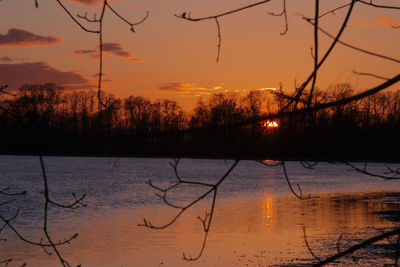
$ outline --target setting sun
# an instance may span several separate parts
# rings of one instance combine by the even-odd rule
[[[278,123],[275,121],[266,120],[268,121],[264,122],[264,127],[272,128],[276,128],[279,127]]]

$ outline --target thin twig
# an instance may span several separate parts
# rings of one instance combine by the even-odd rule
[[[217,34],[218,38],[217,51],[217,57],[216,61],[217,63],[219,62],[221,46],[221,34],[220,25],[217,17],[215,17],[215,21],[217,26]]]
[[[311,266],[319,267],[331,263],[337,260],[353,253],[356,251],[361,249],[367,246],[387,238],[388,237],[400,234],[400,229],[398,228],[399,229],[392,230],[376,236],[374,236],[359,243],[354,245],[347,249],[341,252],[331,256]]]
[[[278,13],[271,12],[267,13],[272,16],[284,16],[285,23],[285,27],[284,31],[279,34],[284,35],[288,32],[288,24],[287,15],[286,4],[286,0],[283,0],[283,7],[282,12]]]
[[[313,55],[314,61],[314,67],[315,71],[313,72],[312,83],[307,103],[307,107],[311,107],[312,98],[316,84],[317,76],[318,70],[317,72],[318,66],[318,49],[319,51],[318,45],[319,41],[318,40],[318,36],[319,8],[319,0],[315,0],[315,11],[314,30],[314,57]]]
[[[374,74],[370,73],[362,72],[358,72],[354,70],[352,72],[357,75],[368,76],[383,80],[387,80],[385,81],[389,80],[389,78]]]
[[[385,175],[374,173],[368,171],[366,166],[365,164],[364,168],[360,168],[349,162],[344,162],[344,164],[350,167],[354,170],[360,173],[365,174],[369,176],[380,178],[387,180],[393,180],[400,179],[400,175],[397,173],[393,173],[392,176]]]
[[[373,56],[391,61],[396,63],[400,63],[400,60],[395,58],[390,57],[373,52],[360,48],[350,44],[344,42],[340,40],[337,40],[337,42],[345,46],[360,52]],[[318,27],[318,30],[325,34],[327,36],[333,39],[335,38],[335,37],[320,27]],[[303,18],[312,25],[316,25],[308,18]]]
[[[315,254],[311,248],[307,240],[306,231],[306,229],[304,225],[303,226],[303,235],[306,246],[310,254],[316,259],[320,262],[322,262],[320,258],[317,256]]]
[[[319,62],[316,67],[314,67],[313,71],[309,76],[306,81],[302,84],[300,88],[298,88],[293,98],[289,102],[282,110],[282,111],[286,111],[287,107],[288,109],[294,102],[294,109],[296,108],[298,100],[302,94],[304,90],[319,69],[328,57],[333,50],[334,46],[335,47],[339,40],[346,27],[352,13],[354,5],[356,1],[357,0],[352,0],[347,13],[338,33],[329,47],[325,54]]]
[[[137,225],[147,227],[153,229],[164,229],[175,223],[184,212],[202,200],[207,196],[212,193],[213,197],[209,213],[206,213],[206,216],[204,218],[198,217],[202,224],[204,235],[201,247],[198,254],[194,257],[188,256],[183,252],[183,259],[190,261],[194,261],[200,258],[205,248],[206,243],[212,220],[215,209],[215,206],[218,188],[220,185],[229,175],[237,165],[240,160],[236,160],[225,173],[215,184],[211,184],[200,182],[183,180],[180,176],[178,172],[178,166],[179,160],[175,159],[171,165],[173,168],[176,176],[177,182],[173,183],[171,186],[164,189],[161,188],[152,184],[151,179],[147,182],[151,187],[163,193],[163,195],[155,194],[163,200],[166,205],[179,210],[177,214],[170,220],[166,223],[158,226],[154,225],[149,221],[144,218],[142,223]],[[200,186],[211,187],[207,191],[184,206],[178,206],[172,203],[167,200],[167,194],[171,189],[175,188],[181,184],[188,184]]]
[[[235,9],[215,15],[203,17],[193,18],[190,15],[190,13],[184,12],[183,13],[178,15],[176,13],[174,16],[179,18],[191,21],[200,21],[210,19],[215,19],[216,17],[219,18],[225,16],[242,11],[253,7],[258,6],[271,1],[272,0],[263,0],[265,1],[261,1],[248,5]]]

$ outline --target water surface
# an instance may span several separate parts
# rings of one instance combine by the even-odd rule
[[[322,258],[336,252],[337,239],[343,234],[340,245],[344,248],[360,240],[398,225],[378,212],[398,210],[400,182],[395,180],[387,181],[350,171],[348,166],[320,163],[312,170],[304,168],[297,162],[288,162],[287,167],[294,189],[298,183],[304,193],[320,197],[301,201],[292,195],[285,181],[281,167],[266,167],[254,161],[241,161],[219,188],[213,221],[203,256],[197,262],[182,261],[182,253],[195,256],[200,250],[204,233],[198,216],[202,216],[210,209],[211,197],[206,198],[188,211],[172,226],[163,230],[154,230],[137,226],[146,218],[156,225],[168,222],[178,211],[167,206],[154,195],[155,191],[144,182],[149,180],[161,187],[168,187],[176,178],[169,159],[44,157],[51,198],[64,204],[73,201],[72,192],[77,195],[86,194],[85,202],[88,206],[74,210],[67,210],[51,207],[49,218],[49,231],[58,241],[77,233],[79,237],[60,249],[64,257],[73,265],[92,266],[205,266],[261,266],[309,263],[312,259],[305,245],[303,227],[311,247]],[[42,236],[43,196],[43,181],[38,157],[0,156],[0,185],[14,191],[28,191],[26,196],[12,198],[16,201],[0,207],[1,214],[9,218],[19,209],[19,214],[13,223],[24,236],[39,241]],[[7,242],[0,242],[0,259],[12,257],[14,264],[26,262],[30,266],[57,266],[57,259],[44,253],[42,249],[22,242],[6,229],[1,233],[0,238],[8,238]],[[178,167],[180,176],[185,179],[213,183],[223,176],[233,162],[220,160],[202,160],[182,159]],[[202,187],[186,186],[176,190],[169,196],[169,200],[179,204],[187,203],[206,190]],[[368,250],[357,254],[358,258],[350,258],[338,264],[370,265],[377,260],[377,255]],[[378,164],[368,164],[369,170],[381,173],[396,165]],[[390,258],[380,257],[378,262],[392,262]],[[8,198],[3,196],[0,202]]]

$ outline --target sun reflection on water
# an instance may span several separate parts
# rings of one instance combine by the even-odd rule
[[[262,204],[262,210],[263,214],[262,219],[263,225],[265,225],[267,227],[271,227],[273,226],[275,217],[274,216],[274,199],[272,196],[268,196],[264,198]]]

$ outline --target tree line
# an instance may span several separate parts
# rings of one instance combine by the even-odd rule
[[[191,113],[185,112],[175,100],[164,99],[152,101],[142,96],[130,96],[124,99],[118,98],[109,93],[102,93],[101,100],[105,106],[100,105],[96,91],[66,91],[53,83],[34,85],[24,85],[17,90],[14,97],[3,97],[0,101],[0,105],[8,112],[2,111],[0,115],[0,127],[4,129],[27,129],[35,131],[48,131],[54,133],[72,135],[100,135],[104,136],[126,134],[148,134],[206,127],[212,127],[235,124],[247,120],[256,119],[269,114],[279,112],[290,99],[281,88],[274,91],[251,91],[244,95],[232,93],[220,93],[212,95],[207,99],[200,98]],[[367,127],[398,127],[400,123],[400,91],[389,91],[373,95],[367,98],[345,105],[339,105],[329,109],[303,115],[279,118],[280,127],[338,126]],[[356,92],[349,83],[331,85],[326,91],[315,90],[312,104],[316,104],[343,99],[352,95]],[[298,108],[306,104],[308,95],[304,94],[300,100]]]

